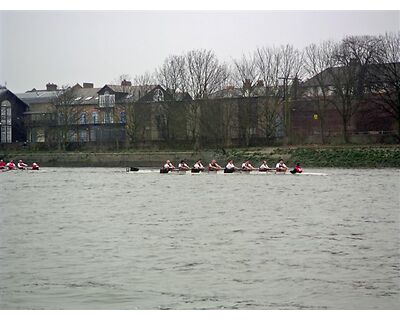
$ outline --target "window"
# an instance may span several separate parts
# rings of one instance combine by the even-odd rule
[[[113,123],[113,119],[110,112],[105,112],[104,117],[104,123],[106,124]]]
[[[80,114],[79,123],[80,124],[86,124],[86,112],[85,114],[84,112]]]
[[[106,91],[104,94],[99,96],[99,106],[101,107],[105,107],[109,108],[114,107],[115,101],[115,95],[113,94],[111,95]]]
[[[97,124],[98,120],[98,116],[97,112],[92,112],[92,122],[93,124]]]
[[[69,138],[68,141],[71,142],[76,142],[78,141],[77,136],[77,132],[73,130],[69,130],[68,133]]]
[[[153,99],[155,101],[164,101],[164,94],[162,90],[158,89],[157,88],[154,92]]]
[[[88,96],[90,97],[86,97],[85,100],[86,101],[87,101],[93,98],[92,96]]]
[[[82,97],[77,97],[76,96],[75,101],[78,101],[82,99]]]
[[[257,128],[253,127],[249,128],[249,134],[252,135],[256,135],[257,131]]]
[[[0,137],[0,142],[3,143],[11,143],[12,141],[12,122],[11,103],[6,100],[1,103],[0,114],[0,124],[1,128]]]
[[[94,127],[91,127],[89,132],[90,134],[90,141],[96,141],[96,129],[98,128]]]
[[[80,130],[79,135],[79,140],[80,142],[84,142],[88,141],[88,132],[84,129],[82,130]]]
[[[126,113],[124,112],[120,112],[120,123],[124,123],[122,124],[126,123]]]

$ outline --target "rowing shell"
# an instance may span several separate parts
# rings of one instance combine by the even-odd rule
[[[236,175],[278,175],[301,176],[305,176],[309,175],[318,176],[327,176],[327,173],[311,172],[307,172],[292,174],[289,171],[285,172],[275,172],[274,170],[270,171],[260,171],[256,170],[252,171],[236,171],[232,173],[224,173],[224,170],[212,171],[207,170],[200,172],[182,171],[177,170],[173,171],[169,171],[168,173],[162,173],[162,175]],[[156,173],[160,173],[160,169],[142,169],[134,171],[125,171],[129,173],[141,174]]]

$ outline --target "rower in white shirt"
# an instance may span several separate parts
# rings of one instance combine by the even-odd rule
[[[163,169],[170,171],[174,169],[175,169],[175,165],[174,167],[173,164],[169,161],[171,160],[167,160],[163,167],[165,168]]]
[[[217,171],[222,169],[220,165],[217,163],[215,159],[211,159],[213,160],[209,163],[208,168],[209,172],[217,172]]]
[[[281,172],[286,172],[288,169],[286,165],[284,164],[283,159],[280,159],[278,163],[276,165],[276,173]]]
[[[200,159],[198,160],[197,160],[195,164],[193,166],[194,169],[198,171],[204,171],[205,168],[204,167],[201,162],[201,159]]]
[[[264,160],[260,166],[259,169],[260,172],[267,172],[265,171],[274,170],[268,167],[270,166],[268,166],[266,161]]]
[[[251,164],[249,160],[245,161],[242,165],[242,171],[251,171],[255,169]]]
[[[29,166],[26,164],[21,160],[19,160],[19,162],[17,164],[18,169],[24,170],[25,169]]]
[[[225,165],[224,173],[232,173],[236,170],[240,170],[239,168],[235,167],[234,162],[233,164],[233,160],[229,160],[226,166]]]
[[[178,165],[179,172],[180,171],[186,171],[190,170],[190,167],[183,161],[185,160],[181,160],[181,161]]]

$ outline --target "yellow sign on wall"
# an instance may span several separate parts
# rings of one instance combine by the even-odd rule
[[[313,117],[314,120],[318,120],[318,114],[314,114]]]

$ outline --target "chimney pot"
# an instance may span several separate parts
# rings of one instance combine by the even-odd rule
[[[46,84],[46,90],[49,91],[56,91],[57,89],[57,85],[53,83],[50,83]]]
[[[124,79],[121,83],[121,86],[132,86],[132,85],[131,81],[128,81]]]
[[[83,88],[94,88],[94,84],[92,83],[85,83],[84,81],[83,86]]]

